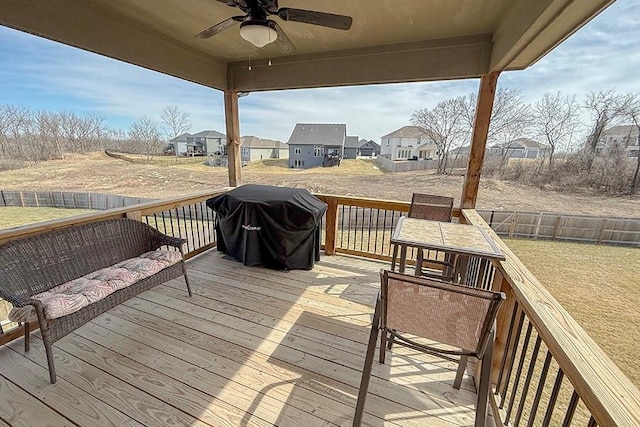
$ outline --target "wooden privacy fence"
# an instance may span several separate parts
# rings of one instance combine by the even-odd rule
[[[104,210],[133,205],[150,201],[151,199],[105,194],[95,193],[55,192],[47,191],[12,191],[2,190],[0,193],[0,207],[45,207],[71,209],[81,209]]]
[[[202,156],[188,157],[176,157],[175,155],[167,156],[161,156],[161,154],[155,154],[150,157],[144,154],[127,153],[123,153],[109,150],[105,150],[105,154],[110,157],[126,161],[135,164],[146,164],[166,166],[181,164],[193,164],[204,163],[207,158]]]
[[[477,211],[481,216],[498,235],[519,238],[533,238],[601,244],[608,244],[640,247],[640,218],[593,217],[589,216],[507,211]]]

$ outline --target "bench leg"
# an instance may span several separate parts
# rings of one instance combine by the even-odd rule
[[[183,260],[182,262],[182,269],[185,280],[186,285],[189,297],[192,297],[192,293],[188,277],[185,264]]]
[[[53,356],[52,351],[52,343],[51,332],[47,321],[44,314],[44,310],[42,304],[35,305],[35,307],[41,333],[45,349],[49,371],[51,384],[55,384],[57,379],[55,369]]]
[[[28,320],[24,325],[24,349],[25,353],[30,351],[30,323]]]

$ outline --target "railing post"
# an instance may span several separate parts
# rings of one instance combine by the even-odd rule
[[[337,197],[328,196],[325,200],[328,206],[326,214],[326,225],[325,248],[325,255],[334,255],[336,250],[338,223],[338,201]]]

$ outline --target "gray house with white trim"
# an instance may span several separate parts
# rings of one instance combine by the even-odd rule
[[[319,124],[297,123],[287,143],[289,147],[289,168],[307,168],[321,166],[324,164],[326,159],[340,159],[344,157],[345,142],[347,137],[346,134],[346,124]]]
[[[380,145],[375,142],[376,141],[370,140],[362,139],[359,141],[358,152],[358,156],[373,157],[377,157],[380,153]]]
[[[358,136],[347,136],[345,140],[344,152],[343,159],[355,159],[357,155],[358,149],[359,140]]]

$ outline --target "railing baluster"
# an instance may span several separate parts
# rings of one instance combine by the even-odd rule
[[[500,391],[499,390],[502,384],[503,375],[506,370],[505,367],[513,333],[516,328],[515,322],[518,309],[518,304],[517,301],[514,305],[511,318],[509,331],[507,335],[507,339],[504,347],[505,349],[500,367],[498,379],[496,385],[496,391]]]
[[[340,243],[338,247],[343,248],[344,231],[345,211],[346,205],[342,205],[341,219],[340,234]]]
[[[579,399],[579,397],[575,390],[574,390],[566,412],[562,427],[570,427]]]
[[[534,423],[539,405],[545,385],[548,372],[552,358],[551,352],[547,351],[545,359],[534,400],[532,406],[530,417],[527,424],[527,427],[532,427]]]
[[[562,383],[563,378],[565,373],[559,368],[554,385],[548,404],[544,419],[541,427],[546,427],[549,426],[551,418],[558,396]]]
[[[500,409],[503,409],[507,397],[508,387],[511,377],[513,370],[515,359],[517,353],[517,349],[520,339],[523,324],[525,317],[524,311],[521,311],[521,315],[516,330],[516,336],[514,340],[513,345],[511,349],[511,356],[509,362],[509,367],[507,370],[507,376],[503,388],[501,395],[502,397],[500,405]]]
[[[511,398],[507,412],[506,417],[506,421],[508,422],[516,399],[516,395],[522,372],[524,363],[525,361],[532,330],[533,328],[531,323],[529,321],[527,328],[527,330],[521,353],[513,388]]]
[[[533,351],[531,357],[527,374],[524,385],[522,391],[521,398],[516,415],[514,423],[514,426],[518,426],[520,421],[525,404],[534,370],[537,360],[540,347],[542,341],[539,334],[536,339]]]

